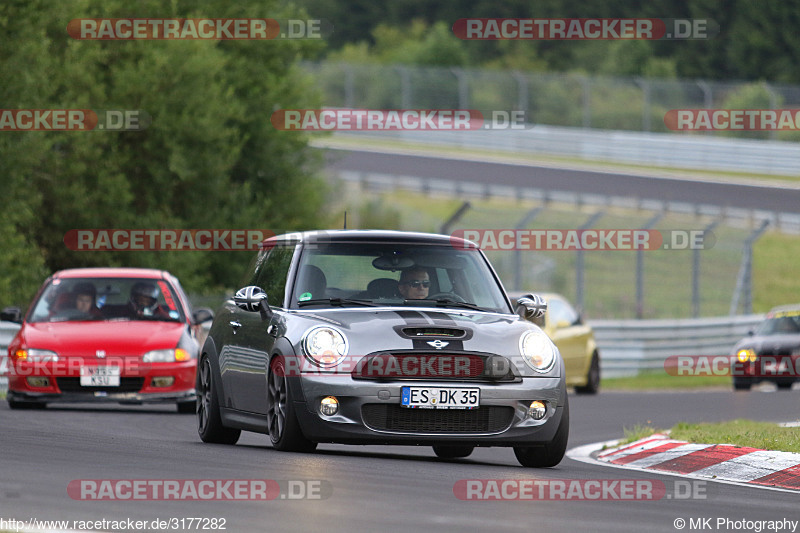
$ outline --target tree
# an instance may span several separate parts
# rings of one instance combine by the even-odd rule
[[[38,256],[48,270],[91,265],[123,265],[165,268],[179,276],[190,291],[235,285],[241,272],[230,252],[74,252],[64,246],[63,237],[72,228],[251,228],[281,230],[315,228],[326,222],[321,210],[325,190],[315,173],[318,167],[302,134],[275,130],[269,118],[274,109],[319,107],[318,95],[294,66],[298,59],[314,54],[323,43],[309,40],[230,41],[150,40],[124,41],[74,40],[66,34],[67,21],[78,18],[119,18],[143,16],[155,18],[307,18],[304,13],[271,0],[245,6],[220,0],[163,2],[156,0],[140,0],[132,10],[124,0],[86,0],[64,3],[36,0],[0,5],[0,34],[7,60],[0,64],[4,84],[0,88],[5,108],[143,110],[152,120],[145,131],[31,132],[3,132],[0,140],[5,166],[4,180],[17,192],[19,211],[0,229],[21,235],[12,243],[21,257]],[[4,269],[0,277],[5,284],[16,275]]]

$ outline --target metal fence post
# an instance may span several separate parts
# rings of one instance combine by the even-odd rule
[[[396,68],[400,74],[401,78],[401,108],[406,109],[410,109],[412,105],[411,103],[412,95],[412,87],[408,68],[404,66],[397,66]]]
[[[583,128],[591,128],[591,95],[590,80],[588,76],[582,76],[582,83],[583,91],[582,95],[583,103]]]
[[[762,220],[761,224],[743,243],[742,261],[737,279],[737,283],[732,300],[730,308],[730,315],[735,315],[738,310],[741,295],[744,294],[744,314],[752,314],[752,263],[753,245],[758,238],[764,233],[770,223],[769,220]]]
[[[767,82],[763,82],[763,85],[766,91],[768,92],[770,101],[770,109],[776,110],[779,105],[777,94]],[[769,131],[769,140],[777,140],[777,132],[774,128]]]
[[[469,108],[469,89],[464,70],[459,68],[452,67],[450,70],[455,76],[458,82],[459,109],[465,110]]]
[[[584,251],[579,247],[576,253],[576,299],[578,311],[582,313],[584,309],[584,260],[583,255]],[[579,231],[590,229],[605,213],[604,211],[599,211],[591,216],[579,229]]]
[[[354,99],[354,81],[353,66],[348,64],[344,64],[344,88],[345,108],[355,108]]]
[[[519,291],[523,290],[522,287],[522,250],[515,246],[514,261],[514,284],[515,290]],[[517,224],[515,227],[516,230],[521,230],[526,228],[530,223],[544,208],[543,205],[530,210]]]
[[[644,269],[644,250],[637,250],[636,275],[636,319],[643,319],[644,291],[643,283]],[[644,226],[642,229],[649,230],[665,215],[661,212],[652,217]]]
[[[700,276],[700,249],[694,247],[692,250],[692,315],[694,318],[698,318],[700,314],[700,284],[699,280]],[[722,222],[722,219],[718,219],[705,227],[703,231],[703,243],[707,242],[706,235],[714,229],[718,224]]]
[[[641,89],[643,94],[642,113],[642,131],[651,131],[650,108],[650,97],[651,93],[650,88],[650,83],[646,78],[637,77],[634,81]]]
[[[464,201],[462,205],[456,210],[440,228],[440,233],[447,235],[450,229],[471,207],[471,203],[468,201]]]

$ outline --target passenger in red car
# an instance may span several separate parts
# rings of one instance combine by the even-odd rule
[[[76,309],[92,318],[101,319],[103,318],[103,314],[96,304],[96,289],[93,283],[88,282],[79,284],[73,289],[74,299],[74,304]]]

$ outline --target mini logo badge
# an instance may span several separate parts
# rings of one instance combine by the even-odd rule
[[[106,357],[106,353],[105,350],[97,350],[96,353],[96,357],[100,358],[104,358]]]
[[[437,340],[427,342],[427,345],[428,344],[438,350],[443,348],[450,344],[441,340],[437,339]]]

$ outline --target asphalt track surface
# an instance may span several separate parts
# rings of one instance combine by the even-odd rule
[[[603,172],[510,163],[471,161],[430,156],[346,150],[328,150],[326,154],[327,168],[331,170],[400,175],[519,187],[526,187],[544,190],[652,199],[670,202],[682,202],[792,213],[800,213],[800,187],[789,183],[780,188],[721,181],[695,181],[674,178],[641,176],[625,173]]]
[[[444,461],[436,459],[429,447],[400,447],[321,445],[315,454],[282,453],[272,449],[265,435],[245,433],[236,446],[203,444],[197,436],[194,416],[177,414],[173,406],[131,406],[79,404],[50,405],[46,410],[11,411],[4,402],[0,403],[0,519],[102,520],[167,520],[173,518],[225,518],[227,532],[298,531],[352,532],[359,531],[481,531],[613,532],[675,531],[675,519],[720,518],[759,520],[800,519],[800,494],[709,482],[702,484],[703,498],[638,501],[461,501],[453,493],[455,483],[464,479],[654,480],[663,482],[669,495],[674,493],[677,478],[656,473],[623,470],[566,459],[552,469],[526,469],[519,466],[510,448],[482,448],[466,459]],[[624,428],[642,423],[666,428],[678,421],[713,421],[743,417],[757,420],[786,421],[798,419],[799,391],[765,391],[737,392],[723,390],[699,392],[628,393],[603,391],[597,396],[571,396],[571,447],[619,438]],[[329,496],[324,500],[218,501],[84,501],[72,499],[66,490],[70,481],[86,479],[224,479],[322,480]]]

